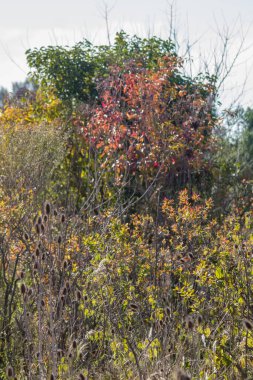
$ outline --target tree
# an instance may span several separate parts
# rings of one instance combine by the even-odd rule
[[[148,39],[142,39],[135,36],[132,39],[123,32],[116,34],[114,45],[110,46],[105,45],[99,46],[93,46],[89,41],[85,40],[71,47],[54,46],[44,47],[38,49],[28,50],[26,54],[32,77],[38,83],[43,86],[49,86],[53,88],[60,99],[65,100],[87,101],[96,97],[97,93],[96,88],[97,82],[108,73],[108,68],[113,64],[124,65],[127,60],[135,58],[142,61],[147,67],[151,67],[157,64],[157,59],[163,55],[173,52],[173,45],[171,41],[165,41],[155,37]]]

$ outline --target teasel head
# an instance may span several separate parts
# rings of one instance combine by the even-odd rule
[[[8,366],[6,370],[6,374],[7,378],[13,378],[14,374],[14,371],[12,367],[10,366]]]
[[[194,257],[193,253],[191,252],[189,252],[188,255],[190,259],[193,259]]]
[[[249,331],[252,331],[253,330],[253,326],[252,322],[247,319],[244,319],[243,322],[244,327]]]
[[[41,231],[44,236],[45,231],[45,227],[44,224],[41,224]]]
[[[48,216],[46,215],[44,215],[43,219],[44,223],[47,223],[48,219]]]
[[[192,330],[194,326],[194,322],[192,318],[190,317],[188,317],[186,321],[186,325],[189,330]]]
[[[59,235],[57,240],[58,244],[61,244],[62,240],[62,237]]]
[[[55,380],[55,377],[52,373],[50,376],[50,380]]]
[[[63,352],[60,348],[59,350],[58,348],[57,353],[58,358],[64,357],[63,356]]]
[[[23,237],[24,239],[24,240],[28,241],[29,240],[29,236],[27,232],[25,232]]]
[[[36,222],[35,227],[36,232],[39,236],[41,230],[40,229],[40,225],[37,223]]]
[[[130,305],[129,305],[132,310],[132,311],[136,312],[138,310],[138,306],[134,303],[130,303]]]
[[[46,202],[45,205],[45,214],[48,215],[51,213],[51,206],[49,202]]]
[[[25,275],[25,274],[22,270],[20,273],[20,279],[24,279]]]
[[[62,214],[61,217],[61,223],[64,223],[65,221],[65,214]]]
[[[184,371],[180,370],[177,371],[176,379],[179,380],[191,380],[190,376],[187,375]]]
[[[37,224],[41,225],[42,221],[42,217],[40,215],[37,220]]]
[[[73,350],[74,349],[78,348],[77,347],[77,343],[75,339],[72,343]]]
[[[38,247],[37,246],[35,253],[38,258],[40,255],[40,251]]]
[[[79,375],[79,380],[85,380],[85,378],[83,374],[81,372]]]
[[[78,289],[76,293],[77,299],[79,301],[80,301],[82,297],[82,295],[80,291]]]
[[[203,320],[202,316],[199,314],[197,317],[198,326],[199,324],[200,326]]]
[[[21,286],[21,291],[22,295],[25,295],[26,291],[26,287],[24,283],[22,283]]]

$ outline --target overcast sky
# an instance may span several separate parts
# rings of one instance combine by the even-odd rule
[[[6,0],[2,0],[0,15],[0,85],[10,88],[13,81],[19,81],[24,79],[28,71],[25,59],[25,51],[29,48],[55,44],[72,44],[86,38],[97,44],[106,42],[103,0]],[[175,24],[183,47],[185,37],[189,35],[192,42],[199,38],[199,42],[194,45],[193,58],[196,64],[200,53],[207,56],[217,47],[217,30],[230,29],[231,34],[230,62],[241,41],[242,35],[246,35],[245,44],[246,49],[237,62],[235,69],[231,74],[226,84],[226,91],[223,95],[224,103],[226,98],[232,99],[232,87],[234,97],[239,94],[244,81],[247,76],[244,92],[241,102],[245,105],[253,105],[253,0],[176,0],[173,4]],[[169,11],[171,2],[166,0],[106,0],[108,7],[112,8],[109,13],[110,32],[112,36],[122,28],[129,33],[144,36],[152,33],[167,39],[169,32]]]

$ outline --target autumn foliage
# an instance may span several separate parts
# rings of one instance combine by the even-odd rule
[[[186,80],[179,80],[180,60],[175,57],[164,56],[160,59],[155,69],[149,69],[134,60],[126,63],[123,69],[119,67],[111,67],[107,78],[98,84],[99,103],[88,110],[87,118],[81,115],[73,122],[86,142],[101,158],[101,168],[113,168],[116,182],[126,181],[132,176],[140,176],[144,180],[151,181],[156,175],[161,182],[165,182],[176,176],[184,176],[180,185],[185,185],[191,178],[193,171],[203,172],[208,166],[208,154],[211,150],[214,142],[212,132],[215,122],[212,112],[210,100],[212,96],[212,86],[208,84],[192,83]]]

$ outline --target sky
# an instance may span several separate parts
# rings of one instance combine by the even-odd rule
[[[108,7],[108,17],[111,40],[116,32],[122,29],[131,35],[136,34],[140,36],[156,35],[164,38],[168,38],[170,31],[171,8],[173,13],[173,21],[180,47],[179,52],[184,55],[188,39],[194,45],[191,49],[191,59],[195,71],[201,70],[201,62],[208,61],[211,67],[215,58],[220,59],[222,52],[222,41],[218,34],[224,39],[224,35],[229,35],[229,46],[227,60],[228,67],[232,62],[243,40],[242,50],[232,69],[221,90],[221,98],[225,105],[237,100],[245,106],[253,106],[253,0],[152,0],[42,0],[7,0],[1,1],[0,24],[0,85],[11,89],[11,82],[24,80],[28,72],[25,55],[27,49],[49,45],[71,45],[85,38],[96,44],[106,43],[105,8]]]

